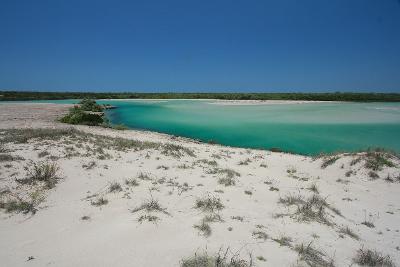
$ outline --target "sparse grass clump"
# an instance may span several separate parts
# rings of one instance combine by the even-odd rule
[[[364,220],[366,221],[364,221],[360,223],[370,228],[375,228],[375,225],[370,221]]]
[[[199,209],[204,212],[211,212],[213,213],[221,210],[225,207],[224,206],[219,198],[213,197],[207,196],[209,197],[201,198],[197,199],[195,203],[195,208],[198,209]]]
[[[350,177],[353,173],[353,170],[350,170],[346,172],[345,175],[346,177]]]
[[[305,245],[303,243],[294,247],[295,251],[299,253],[298,254],[300,258],[300,260],[305,262],[310,266],[330,267],[334,267],[334,263],[332,259],[327,259],[326,254],[312,247],[312,243]]]
[[[278,238],[272,238],[272,240],[280,244],[280,246],[284,246],[291,247],[291,244],[293,240],[292,239],[292,238],[286,236],[282,236]]]
[[[323,199],[320,195],[315,194],[305,200],[302,196],[295,196],[289,195],[285,197],[281,197],[279,200],[279,203],[289,206],[293,206],[293,205],[297,206],[297,210],[294,213],[298,220],[306,222],[315,221],[329,225],[331,225],[326,216],[326,208],[327,208],[336,214],[341,216],[340,211],[328,204],[325,199]]]
[[[141,180],[151,180],[150,176],[146,173],[141,172],[138,174],[138,178]]]
[[[30,213],[35,214],[37,210],[35,207],[34,203],[25,201],[23,200],[9,200],[7,201],[0,201],[0,209],[4,209],[7,213],[17,213],[21,212],[24,214]]]
[[[145,214],[146,215],[142,215],[138,218],[138,222],[141,223],[145,221],[149,222],[156,223],[160,220],[159,217],[153,215]]]
[[[300,195],[295,196],[290,194],[284,197],[280,197],[278,203],[283,204],[288,206],[295,205],[303,204],[305,202],[302,196]]]
[[[122,189],[121,185],[117,182],[112,182],[114,183],[111,183],[108,189],[108,190],[110,193],[114,193],[122,191]]]
[[[180,158],[186,154],[187,155],[192,157],[196,157],[194,151],[188,148],[184,147],[183,146],[170,143],[166,143],[168,144],[163,144],[162,147],[161,153],[164,155],[168,156],[172,156],[176,158]]]
[[[50,153],[47,151],[42,151],[38,153],[38,157],[41,158],[49,155]]]
[[[239,222],[243,222],[244,221],[244,217],[240,216],[231,216],[231,219],[241,221]]]
[[[133,213],[143,210],[144,210],[147,212],[161,212],[165,214],[169,214],[166,210],[166,208],[163,208],[159,202],[159,201],[152,198],[150,199],[145,201],[138,207],[132,210]]]
[[[343,227],[339,229],[339,232],[348,236],[356,240],[359,240],[360,239],[358,235],[348,227]]]
[[[199,231],[203,236],[208,237],[211,235],[212,231],[210,225],[204,220],[203,219],[199,225],[194,225],[193,227],[199,230]]]
[[[96,200],[91,202],[91,205],[96,206],[101,206],[106,205],[108,204],[108,200],[106,198],[102,197],[101,197],[97,199]]]
[[[396,165],[389,159],[394,156],[387,153],[379,151],[370,151],[366,153],[365,168],[370,169],[374,171],[378,171],[382,170],[382,168],[386,166],[389,167],[393,167]]]
[[[228,249],[223,254],[221,250],[215,255],[210,257],[207,253],[197,254],[197,253],[193,256],[182,260],[179,267],[253,267],[253,261],[251,257],[248,261],[239,258],[237,253],[232,256],[228,256]]]
[[[256,260],[263,261],[265,262],[267,260],[262,256],[257,256],[256,258],[258,259]]]
[[[385,256],[378,252],[367,249],[362,248],[358,250],[357,254],[354,259],[353,259],[356,264],[363,266],[371,266],[390,267],[394,267],[395,265],[389,255]]]
[[[53,162],[35,162],[37,163],[32,163],[32,165],[26,167],[28,173],[28,177],[24,179],[17,179],[17,182],[24,184],[35,184],[38,182],[43,182],[48,189],[52,188],[55,186],[59,179],[57,175],[59,168],[57,164]]]
[[[196,163],[207,164],[207,165],[215,167],[219,165],[218,164],[215,160],[199,159],[201,160],[197,160]]]
[[[323,163],[321,164],[321,168],[325,169],[327,167],[335,163],[340,157],[338,156],[330,156],[332,157],[327,157],[323,159]]]
[[[128,186],[133,186],[135,187],[140,185],[140,183],[134,178],[130,178],[132,179],[127,179],[125,180],[125,184]]]
[[[309,190],[315,193],[315,194],[319,194],[319,190],[316,184],[314,183],[307,189]]]
[[[0,156],[0,162],[6,162],[18,160],[22,160],[24,159],[18,156],[13,156],[10,154],[5,154],[1,153]]]
[[[376,172],[372,171],[369,171],[368,176],[372,179],[374,180],[379,178],[379,176]]]
[[[245,160],[243,160],[238,163],[238,165],[247,165],[252,161],[248,158]]]
[[[215,168],[213,169],[208,171],[208,173],[213,174],[220,174],[224,175],[228,178],[231,178],[240,177],[240,173],[239,173],[232,169],[226,168],[225,169],[219,168]]]
[[[225,186],[234,186],[236,183],[235,179],[232,177],[221,177],[218,179],[218,183]]]
[[[37,211],[37,207],[44,199],[42,192],[40,190],[29,193],[29,198],[23,198],[17,195],[12,193],[8,190],[0,193],[0,209],[4,209],[8,213],[21,213],[26,214],[31,213],[33,216]]]
[[[254,231],[252,232],[252,236],[256,239],[260,239],[264,241],[268,239],[268,237],[267,233],[264,233],[266,232],[259,230]]]

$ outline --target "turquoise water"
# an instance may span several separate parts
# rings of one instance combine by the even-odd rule
[[[350,151],[362,150],[371,147],[382,147],[400,152],[400,103],[319,103],[297,104],[244,105],[218,105],[215,101],[175,100],[134,100],[114,101],[106,100],[97,102],[115,105],[117,109],[107,111],[107,117],[115,124],[124,124],[130,128],[150,130],[208,141],[212,140],[218,143],[226,145],[250,148],[276,148],[297,153],[314,155],[323,152]],[[46,101],[44,102],[67,103],[77,102],[76,100],[66,100],[62,101]]]
[[[280,148],[281,150],[313,155],[322,152],[347,151],[355,151],[372,147],[382,147],[400,152],[400,103],[344,103],[249,105],[220,105],[207,101],[193,101],[169,100],[162,101],[104,101],[118,106],[118,109],[110,110],[107,115],[113,123],[122,123],[132,128],[144,129],[199,139],[203,141],[213,140],[218,143],[233,146],[255,148]]]

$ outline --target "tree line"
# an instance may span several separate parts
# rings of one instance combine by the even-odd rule
[[[323,93],[171,93],[145,93],[123,92],[120,93],[108,92],[97,93],[93,92],[43,92],[21,91],[0,91],[0,101],[42,100],[82,99],[138,99],[142,98],[147,99],[210,99],[233,100],[297,100],[320,101],[344,101],[367,102],[400,102],[400,93],[361,93],[345,92]]]

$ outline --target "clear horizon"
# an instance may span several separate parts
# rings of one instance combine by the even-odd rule
[[[197,3],[185,1],[155,1],[149,2],[127,1],[2,1],[0,12],[0,90],[79,92],[138,92],[142,93],[181,92],[253,93],[306,92],[381,92],[400,93],[400,0],[379,1],[370,0],[338,1],[289,0],[283,1],[204,1]]]

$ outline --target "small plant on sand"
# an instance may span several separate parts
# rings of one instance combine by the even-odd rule
[[[199,230],[199,234],[200,232],[203,236],[208,237],[211,235],[212,231],[210,225],[204,220],[203,219],[199,225],[194,225],[193,227]]]
[[[239,173],[232,169],[226,168],[225,169],[219,168],[215,168],[207,171],[209,172],[207,173],[212,174],[220,174],[224,175],[228,178],[233,178],[242,176]]]
[[[310,266],[314,266],[335,267],[334,263],[332,259],[328,259],[324,253],[316,249],[312,246],[312,242],[307,245],[303,244],[297,245],[295,246],[294,250],[298,253],[300,260],[305,262]]]
[[[41,158],[42,158],[49,155],[50,153],[47,151],[42,151],[38,153],[38,157]]]
[[[344,234],[356,240],[359,240],[360,239],[358,235],[347,226],[348,227],[342,227],[339,229],[339,233]]]
[[[379,179],[379,175],[375,172],[373,171],[369,171],[368,175],[372,180]]]
[[[255,239],[259,239],[264,241],[268,239],[268,237],[267,233],[263,232],[265,231],[258,230],[256,230],[252,232],[252,235]]]
[[[244,217],[240,216],[231,216],[231,219],[241,221],[239,222],[243,222],[244,221]]]
[[[316,194],[319,194],[319,190],[316,184],[314,183],[312,184],[311,185],[309,188],[306,188]]]
[[[297,210],[292,214],[295,215],[299,221],[308,222],[315,221],[329,225],[331,225],[327,218],[326,213],[326,208],[330,210],[337,215],[341,215],[340,211],[328,204],[325,199],[324,200],[320,195],[315,194],[305,200],[302,196],[295,196],[289,195],[285,197],[281,197],[279,200],[279,203],[289,206],[293,206],[293,205],[297,206]]]
[[[140,172],[138,175],[138,179],[143,180],[151,180],[150,176],[146,173]]]
[[[42,190],[37,190],[29,193],[27,197],[21,197],[18,195],[11,192],[7,190],[0,192],[0,209],[4,209],[8,213],[21,213],[26,214],[30,213],[33,215],[38,211],[37,207],[45,198]]]
[[[24,179],[17,179],[17,182],[24,184],[35,184],[38,182],[43,182],[48,189],[52,188],[55,186],[59,179],[57,175],[59,168],[57,164],[53,162],[37,162],[31,164],[26,167],[28,175],[28,177]]]
[[[198,209],[199,209],[204,212],[209,212],[213,213],[222,210],[224,207],[220,199],[212,196],[207,196],[209,197],[201,198],[197,199],[195,203],[195,208]]]
[[[232,177],[222,177],[218,179],[218,183],[225,186],[234,186],[236,183],[234,178]]]
[[[370,169],[374,171],[378,171],[382,170],[382,168],[386,166],[389,167],[393,167],[396,165],[389,159],[394,156],[387,153],[383,151],[370,151],[366,153],[365,168]]]
[[[251,161],[248,157],[246,160],[243,160],[238,163],[238,165],[249,165],[247,164],[251,163]]]
[[[167,144],[163,144],[161,148],[161,154],[168,156],[171,156],[176,158],[180,158],[183,156],[187,155],[192,157],[196,157],[196,156],[193,150],[182,146],[170,143],[165,143]]]
[[[6,162],[13,161],[14,159],[14,157],[10,154],[0,154],[0,162]]]
[[[248,195],[252,195],[253,194],[252,191],[246,190],[243,192]]]
[[[324,158],[322,164],[321,163],[321,168],[325,169],[327,167],[335,163],[340,157],[338,156],[332,156]]]
[[[153,199],[153,197],[149,198],[151,199],[145,201],[138,207],[132,210],[133,213],[143,210],[144,210],[147,212],[160,212],[169,215],[169,214],[166,210],[166,208],[163,208],[159,202],[158,200]]]
[[[367,249],[362,248],[358,250],[356,255],[354,259],[353,260],[354,262],[361,266],[370,266],[389,267],[395,267],[395,265],[389,255],[385,256],[378,252]]]
[[[201,159],[199,161],[198,159],[195,163],[205,164],[211,166],[215,167],[219,165],[218,164],[215,160]]]
[[[135,187],[140,185],[140,183],[134,178],[130,178],[132,179],[127,179],[125,180],[125,184],[128,186],[133,186]]]
[[[222,222],[224,221],[220,215],[219,214],[211,213],[213,214],[209,214],[204,217],[203,220],[204,221],[207,223],[214,222]]]
[[[349,177],[354,173],[353,170],[350,170],[346,172],[345,175],[347,177]]]
[[[375,228],[375,225],[370,221],[364,220],[366,221],[364,221],[360,223],[370,228]]]
[[[260,261],[264,261],[262,262],[268,261],[262,256],[257,256],[256,259]]]
[[[224,253],[221,249],[216,255],[210,256],[206,252],[199,254],[196,253],[194,256],[187,258],[183,259],[180,264],[180,267],[253,267],[253,260],[251,254],[249,260],[244,260],[239,258],[239,253],[229,253],[229,247]],[[232,256],[228,256],[232,254]]]
[[[121,185],[117,182],[114,182],[110,184],[108,190],[110,193],[114,193],[122,191],[122,189]]]
[[[95,161],[91,161],[86,164],[83,164],[82,167],[83,168],[87,170],[91,170],[92,169],[97,165]]]
[[[285,236],[281,236],[278,238],[272,238],[272,240],[278,243],[279,243],[280,246],[285,246],[289,247],[293,246],[291,244],[293,240],[292,239],[292,238]]]
[[[145,221],[149,222],[156,223],[160,220],[159,217],[152,215],[144,214],[146,215],[142,215],[138,218],[138,222],[141,223],[143,223]]]
[[[97,199],[96,200],[91,202],[91,205],[96,206],[101,206],[106,205],[108,204],[108,200],[106,198],[102,197],[101,197]]]

